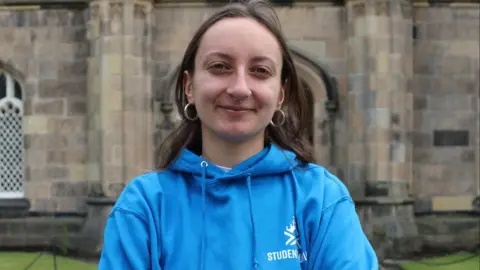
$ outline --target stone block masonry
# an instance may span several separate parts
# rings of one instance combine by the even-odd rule
[[[414,20],[417,33],[414,43],[414,81],[412,85],[414,93],[414,129],[411,134],[415,147],[413,151],[413,192],[417,202],[416,212],[465,210],[472,210],[472,198],[480,195],[479,122],[480,83],[479,79],[480,29],[480,10],[478,6],[474,8],[463,7],[455,8],[418,8],[414,10]]]
[[[21,249],[27,247],[33,247],[48,250],[54,245],[57,247],[57,252],[61,252],[66,249],[75,250],[79,248],[79,245],[84,236],[80,233],[85,219],[81,217],[64,217],[60,218],[46,217],[25,217],[23,218],[4,218],[0,219],[0,247],[7,249]],[[26,264],[31,263],[26,261]]]
[[[115,198],[132,178],[152,168],[152,159],[153,151],[152,147],[153,129],[151,103],[152,99],[151,88],[151,23],[152,5],[150,1],[92,1],[90,5],[90,10],[88,24],[88,38],[91,49],[91,53],[88,62],[88,72],[90,80],[88,86],[88,113],[89,117],[88,134],[89,141],[88,166],[90,189],[95,189],[93,192]]]
[[[387,196],[408,197],[409,172],[411,167],[411,143],[408,139],[407,134],[411,128],[412,94],[409,88],[412,75],[412,45],[410,41],[411,35],[411,7],[408,2],[400,1],[394,3],[389,1],[352,1],[347,4],[348,12],[348,56],[347,60],[349,68],[348,78],[349,84],[347,98],[348,102],[349,148],[349,180],[353,184],[358,185],[354,192],[354,197],[383,197]]]
[[[397,252],[403,254],[418,250],[419,242],[415,240],[418,234],[413,215],[413,202],[409,195],[409,185],[411,181],[412,145],[408,135],[412,128],[412,93],[410,88],[412,76],[412,56],[413,52],[411,40],[412,16],[412,5],[407,1],[391,1],[364,0],[360,1],[347,1],[347,55],[348,77],[347,111],[348,133],[348,158],[347,183],[353,197],[356,201],[364,229],[377,251],[379,258],[390,257]]]
[[[0,9],[0,60],[4,69],[22,83],[24,98],[24,115],[23,128],[25,135],[25,196],[31,201],[31,211],[83,211],[83,197],[87,195],[86,182],[86,169],[85,164],[87,155],[86,124],[86,93],[87,71],[86,58],[89,52],[85,37],[85,29],[84,10],[78,9],[19,9],[14,10]]]

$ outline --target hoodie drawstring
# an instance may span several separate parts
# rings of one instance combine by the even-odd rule
[[[201,199],[202,201],[202,216],[201,225],[202,223],[201,232],[201,252],[200,257],[201,255],[201,260],[200,269],[202,270],[204,269],[205,255],[205,231],[206,201],[206,175],[208,164],[205,160],[201,162],[201,167],[203,168],[202,173],[202,185],[201,183],[202,195]]]
[[[257,250],[257,237],[256,233],[255,226],[253,211],[254,207],[253,206],[252,196],[251,181],[251,176],[252,175],[248,174],[247,179],[247,183],[248,195],[250,211],[250,216],[252,228],[252,236],[251,234],[252,240],[252,245],[253,255],[252,264],[253,270],[259,269],[258,268],[258,262],[256,256]]]
[[[207,180],[206,175],[208,164],[206,161],[201,161],[201,167],[203,168],[202,173],[202,182],[201,186],[202,192],[201,198],[202,202],[201,237],[201,248],[200,261],[201,259],[200,269],[204,270],[205,264],[205,231],[206,209],[206,182]],[[251,185],[251,174],[248,174],[247,179],[247,184],[248,196],[250,212],[250,217],[252,228],[252,236],[251,234],[252,242],[253,257],[252,260],[252,270],[258,270],[257,251],[257,237],[255,227],[254,217],[253,212],[252,190]]]

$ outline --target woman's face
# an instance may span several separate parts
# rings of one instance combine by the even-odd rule
[[[220,21],[211,26],[205,33],[200,43],[195,59],[194,73],[190,74],[186,71],[184,75],[185,90],[189,103],[195,104],[196,109],[204,131],[211,132],[220,137],[235,141],[249,139],[258,135],[262,135],[273,116],[274,112],[279,109],[284,97],[284,89],[281,80],[282,63],[283,59],[280,47],[274,35],[264,26],[252,19],[246,18],[228,18]]]

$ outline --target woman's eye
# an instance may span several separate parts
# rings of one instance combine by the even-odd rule
[[[269,70],[265,68],[261,67],[256,67],[252,69],[252,73],[256,74],[254,75],[263,76],[269,76],[270,74]]]
[[[225,65],[221,63],[217,63],[213,65],[210,67],[216,70],[228,70],[228,67]]]

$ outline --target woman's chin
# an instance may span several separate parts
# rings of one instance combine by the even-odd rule
[[[229,128],[227,129],[223,129],[219,130],[216,132],[218,136],[229,141],[239,142],[251,139],[254,137],[259,135],[258,131],[251,128],[242,128],[244,129],[236,128]]]

